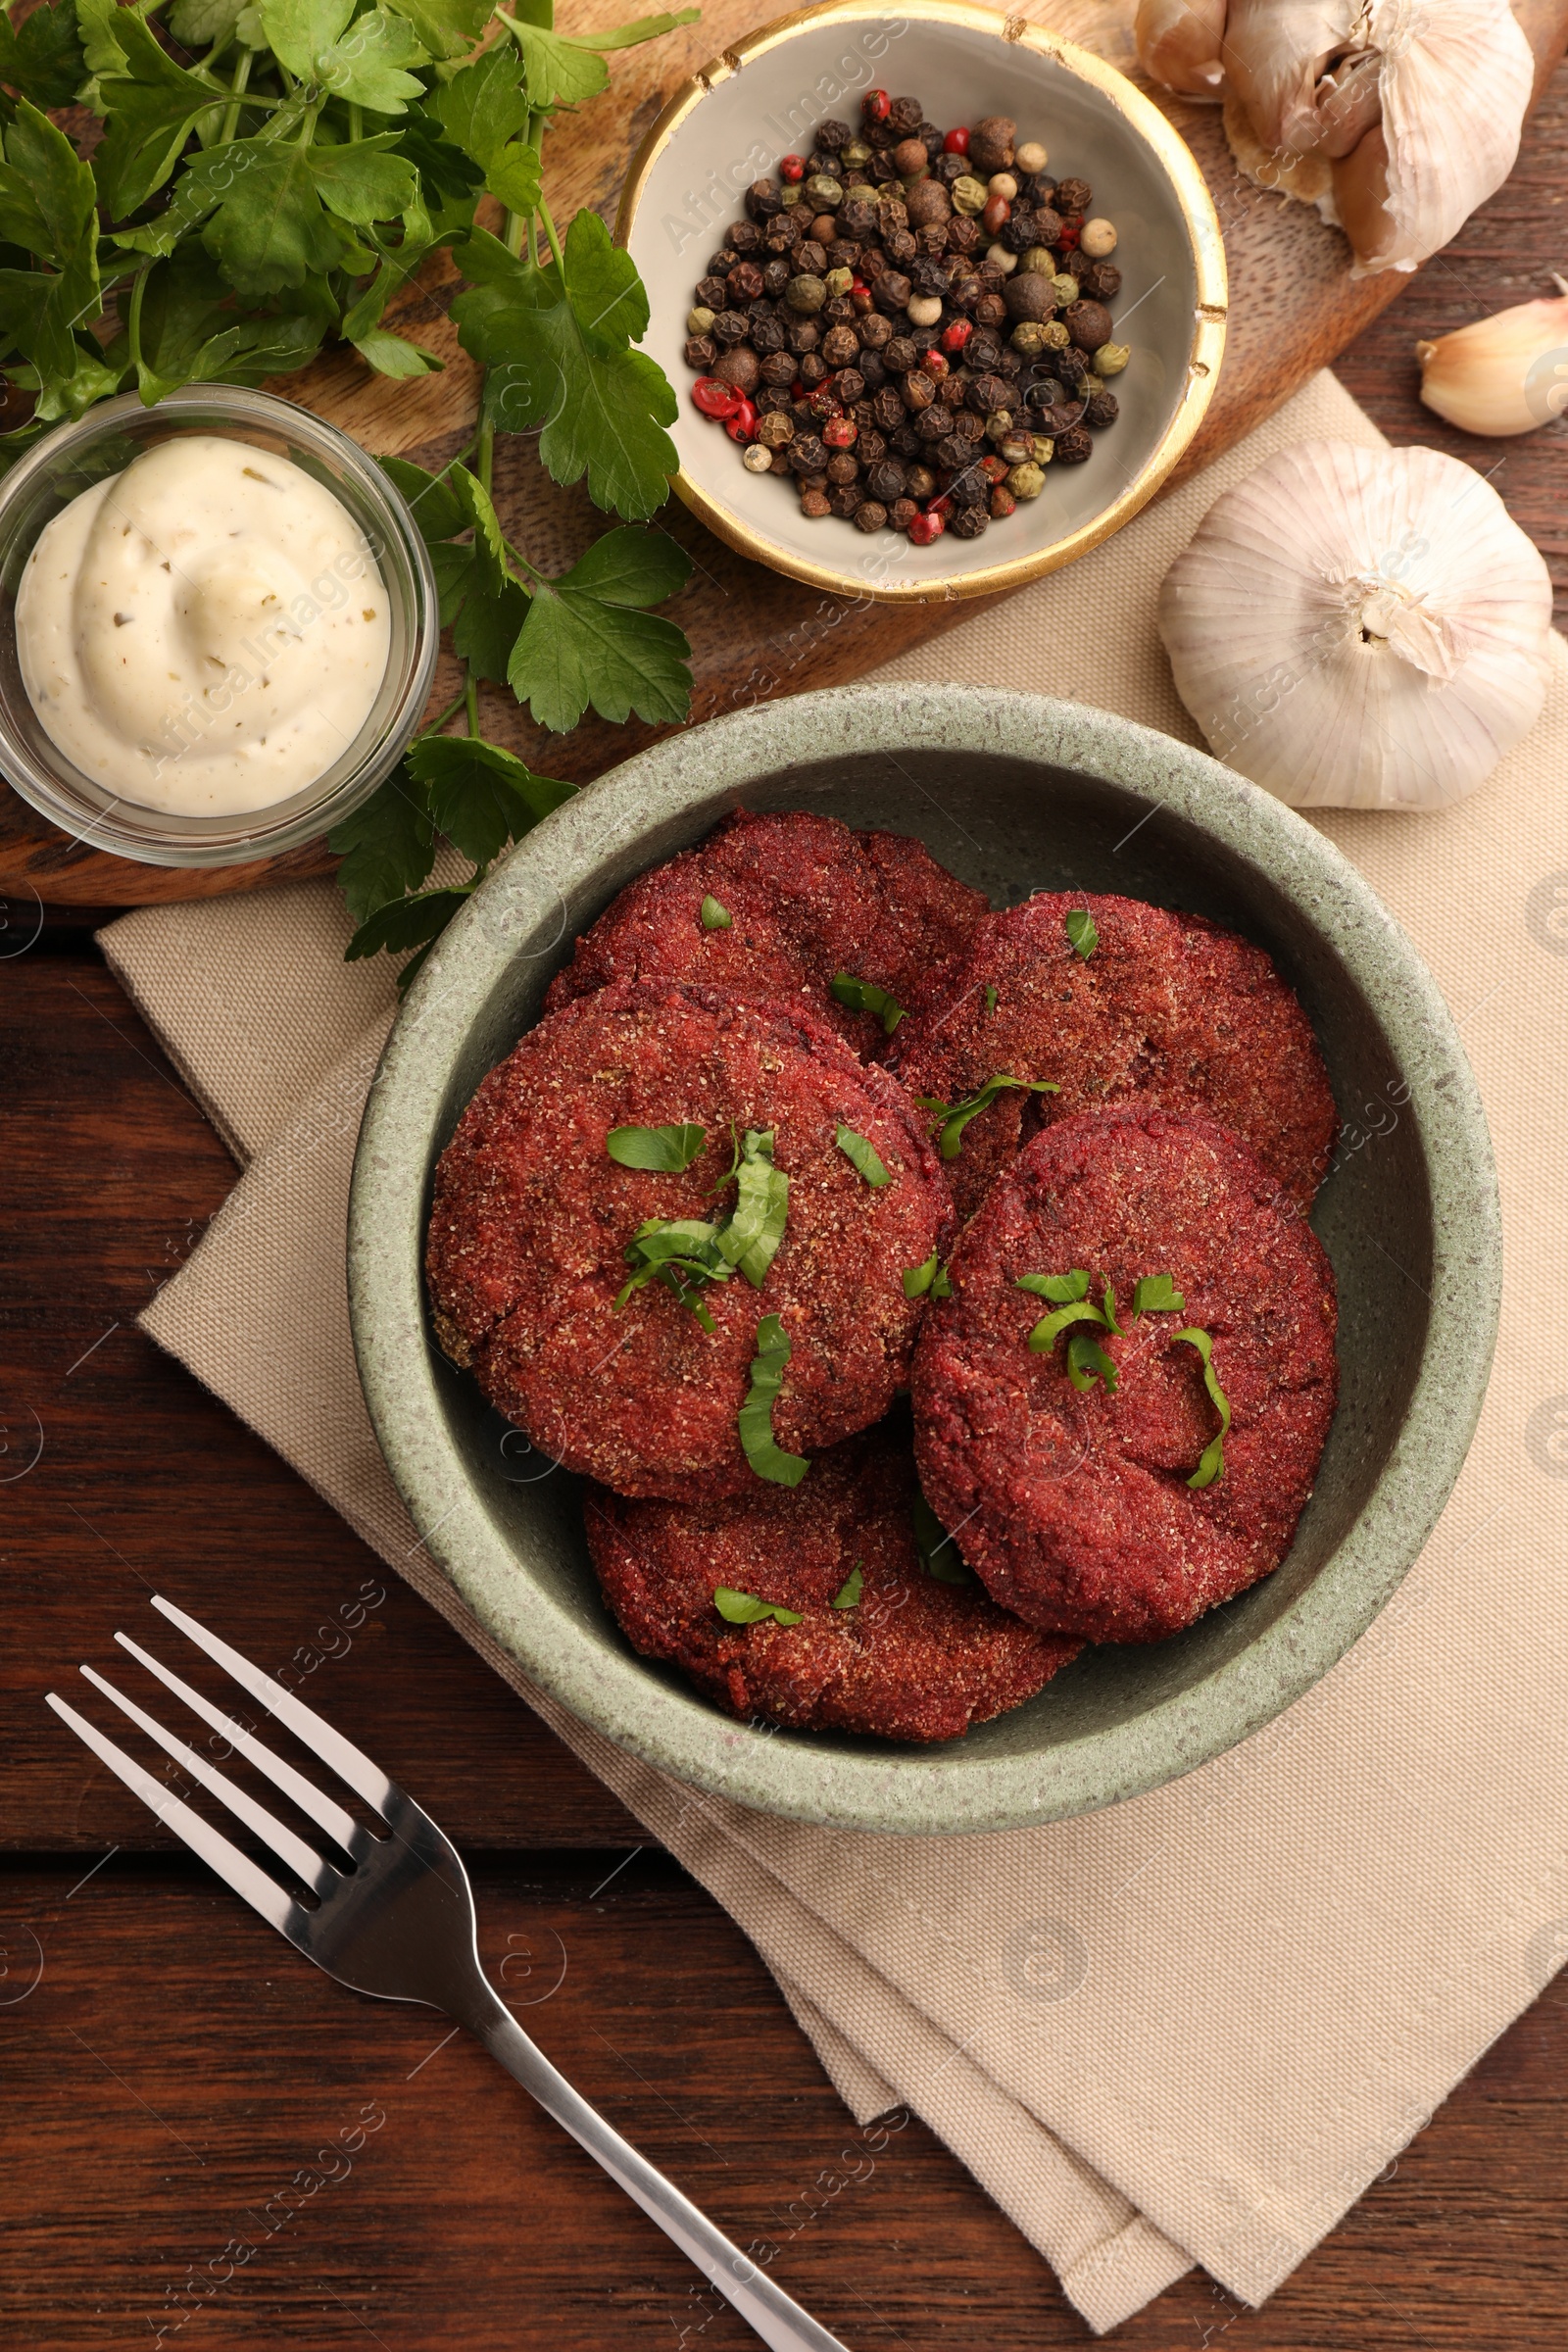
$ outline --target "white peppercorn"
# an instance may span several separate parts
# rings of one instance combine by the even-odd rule
[[[911,323],[921,327],[935,325],[942,316],[943,305],[940,296],[912,296],[905,307]]]
[[[770,472],[772,468],[772,452],[759,441],[746,446],[743,451],[743,463],[747,470],[756,474]]]
[[[1016,171],[1027,176],[1035,176],[1045,170],[1049,160],[1047,148],[1039,141],[1029,141],[1015,148],[1014,163]]]
[[[1102,218],[1095,218],[1084,223],[1079,240],[1079,249],[1092,260],[1105,259],[1115,250],[1118,240],[1118,233],[1112,221]]]
[[[998,241],[989,247],[986,257],[987,262],[995,266],[1003,275],[1010,274],[1017,267],[1018,257]]]
[[[988,194],[993,197],[999,196],[1010,202],[1016,198],[1019,192],[1018,181],[1010,172],[1001,172],[991,175],[988,182]]]

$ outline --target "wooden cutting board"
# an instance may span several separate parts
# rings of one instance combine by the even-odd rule
[[[1230,328],[1224,370],[1204,423],[1175,479],[1235,443],[1353,340],[1409,281],[1397,272],[1352,281],[1345,239],[1304,207],[1258,190],[1234,165],[1217,112],[1152,91],[1202,165],[1224,230],[1230,270]],[[829,597],[738,557],[672,500],[660,522],[694,558],[693,581],[666,610],[693,643],[694,722],[783,694],[847,682],[975,612],[974,604],[895,607]],[[388,317],[448,362],[445,373],[400,384],[370,374],[353,352],[333,354],[271,385],[353,434],[368,449],[437,466],[469,436],[477,382],[445,314],[457,276],[443,254]],[[611,90],[561,122],[546,143],[547,182],[558,219],[588,205],[612,220],[628,161],[674,84],[759,22],[757,0],[708,0],[701,23],[612,60]],[[333,861],[319,841],[276,858],[218,871],[166,869],[132,863],[74,844],[0,784],[0,892],[59,905],[125,906],[215,896],[327,872]],[[537,465],[532,436],[503,439],[497,453],[497,501],[514,536],[547,571],[564,570],[606,522],[580,491],[560,491]],[[483,688],[483,728],[545,772],[584,783],[667,730],[588,720],[564,738],[539,730],[504,688]],[[1132,0],[1029,0],[1021,13],[1098,51],[1137,78],[1131,36]],[[1538,99],[1568,42],[1568,0],[1516,0],[1516,11],[1536,50]],[[586,29],[607,14],[604,0],[562,0],[563,28]],[[458,690],[457,666],[444,652],[430,707],[442,709]]]

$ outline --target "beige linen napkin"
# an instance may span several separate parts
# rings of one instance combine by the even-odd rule
[[[1051,2263],[1094,2328],[1115,2326],[1197,2261],[1242,2299],[1265,2297],[1354,2200],[1568,1954],[1568,1610],[1562,1482],[1568,1475],[1568,1225],[1562,1047],[1568,1010],[1568,654],[1561,650],[1550,706],[1536,732],[1472,801],[1434,817],[1332,813],[1324,824],[1404,922],[1446,994],[1481,1080],[1500,1163],[1510,1271],[1493,1389],[1467,1467],[1427,1549],[1395,1600],[1341,1665],[1264,1732],[1172,1786],[1096,1816],[1036,1831],[928,1842],[811,1831],[704,1797],[634,1762],[535,1692],[468,1615],[403,1510],[376,1449],[352,1368],[343,1271],[344,1203],[359,1114],[392,1008],[387,973],[338,961],[348,926],[328,885],[127,916],[103,934],[108,958],[249,1168],[194,1255],[143,1316],[144,1325],[284,1454],[510,1681],[745,1927],[861,2121],[900,2098],[929,2122]],[[1374,445],[1379,436],[1331,377],[1321,376],[1241,449],[1153,508],[1106,547],[881,673],[1051,688],[1194,739],[1159,652],[1152,616],[1159,578],[1216,493],[1286,443],[1327,431]]]

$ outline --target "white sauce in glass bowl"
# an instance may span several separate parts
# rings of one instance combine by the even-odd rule
[[[91,780],[124,800],[176,815],[209,816],[258,810],[292,797],[321,776],[360,734],[389,664],[390,624],[387,590],[361,528],[337,497],[288,460],[240,440],[190,434],[151,448],[122,471],[81,493],[47,524],[25,565],[16,600],[16,640],[23,682],[40,723],[57,748]]]

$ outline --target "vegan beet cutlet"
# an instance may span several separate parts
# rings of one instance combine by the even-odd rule
[[[960,1214],[972,1213],[995,1176],[1037,1129],[1081,1110],[1135,1102],[1208,1117],[1235,1131],[1301,1210],[1308,1209],[1327,1168],[1339,1125],[1326,1069],[1308,1021],[1264,951],[1203,918],[1114,896],[1045,893],[978,922],[968,953],[899,1028],[888,1060],[913,1095],[956,1106],[990,1097],[964,1126],[947,1168]],[[1053,1095],[988,1085],[1000,1077],[1054,1084]]]
[[[803,1476],[802,1457],[874,1423],[905,1385],[922,1301],[906,1298],[903,1277],[947,1242],[953,1212],[921,1122],[897,1083],[806,1013],[730,1001],[716,989],[623,982],[568,1004],[540,1023],[481,1084],[438,1165],[425,1266],[437,1337],[453,1359],[471,1365],[486,1396],[547,1453],[627,1494],[688,1495],[694,1479],[711,1495]]]
[[[577,944],[572,962],[557,976],[546,999],[548,1011],[617,979],[663,979],[710,985],[733,997],[772,1001],[828,1022],[863,1056],[881,1053],[900,1007],[910,1008],[963,951],[988,903],[942,868],[916,840],[885,833],[853,831],[839,820],[801,811],[755,815],[742,810],[725,819],[706,840],[628,884]]]
[[[1326,1253],[1300,1216],[1281,1204],[1277,1180],[1236,1138],[1209,1121],[1137,1108],[1074,1116],[1041,1132],[994,1186],[950,1260],[951,1298],[932,1304],[917,1350],[912,1386],[918,1474],[934,1508],[995,1599],[1045,1630],[1097,1642],[1156,1642],[1266,1576],[1285,1554],[1315,1477],[1337,1398],[1335,1284]]]
[[[1033,1696],[1077,1652],[1078,1642],[1036,1631],[995,1605],[973,1580],[943,1581],[923,1564],[914,1535],[915,1481],[906,1444],[880,1430],[837,1446],[814,1460],[809,1477],[794,1491],[760,1484],[733,1499],[628,1500],[589,1488],[585,1509],[590,1549],[609,1603],[635,1649],[672,1663],[735,1716],[922,1742],[950,1740]]]

